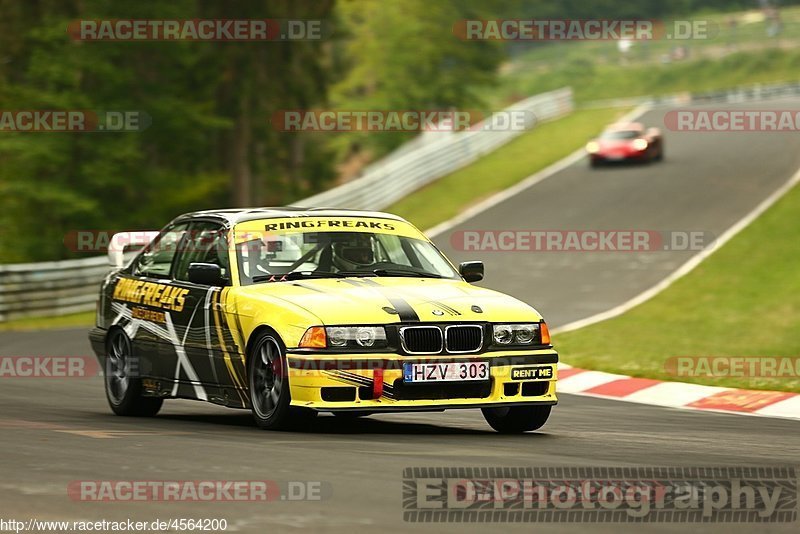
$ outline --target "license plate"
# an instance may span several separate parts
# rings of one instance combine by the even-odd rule
[[[490,376],[488,362],[465,362],[463,363],[408,363],[404,364],[404,382],[409,383],[434,382],[473,381],[481,381],[488,380]]]
[[[611,161],[619,161],[625,159],[625,157],[624,155],[620,155],[614,154],[615,155],[611,155],[607,156],[607,159]]]

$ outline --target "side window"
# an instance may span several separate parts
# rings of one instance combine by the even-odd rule
[[[217,223],[201,221],[191,224],[187,237],[176,262],[175,279],[179,280],[188,281],[188,271],[190,263],[209,263],[221,266],[223,277],[229,278],[229,265],[227,243],[223,227]]]
[[[136,276],[160,278],[168,278],[173,260],[180,247],[182,241],[187,231],[188,223],[184,223],[169,228],[162,232],[142,253],[135,261],[132,272]]]

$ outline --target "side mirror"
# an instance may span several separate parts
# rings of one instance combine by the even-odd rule
[[[223,286],[227,284],[222,272],[222,268],[218,265],[209,263],[190,263],[188,269],[188,281],[196,284],[214,286]]]
[[[459,272],[466,281],[470,283],[479,281],[484,278],[484,265],[482,261],[472,261],[468,262],[462,262],[459,266]]]

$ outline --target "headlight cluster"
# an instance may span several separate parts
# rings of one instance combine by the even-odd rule
[[[493,325],[493,340],[495,345],[504,346],[516,346],[536,345],[540,344],[540,323],[533,323],[531,324],[497,324]]]
[[[364,349],[383,348],[387,347],[387,339],[384,327],[380,326],[361,326],[355,327],[334,326],[330,327],[325,327],[329,348],[360,348]]]

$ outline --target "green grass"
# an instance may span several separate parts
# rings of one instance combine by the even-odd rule
[[[54,317],[42,317],[18,319],[5,322],[0,322],[0,331],[20,331],[39,330],[69,328],[88,328],[94,325],[95,316],[95,312],[91,311]]]
[[[561,159],[580,147],[590,138],[627,111],[619,109],[594,109],[577,111],[561,119],[543,124],[513,140],[499,149],[470,165],[440,179],[397,202],[385,210],[404,217],[423,230],[451,218],[478,201],[515,184],[527,177]]]
[[[516,55],[502,70],[497,85],[483,89],[479,94],[494,106],[502,106],[526,96],[566,86],[573,86],[577,103],[583,103],[596,100],[677,93],[688,91],[707,91],[751,84],[799,80],[800,67],[800,7],[781,9],[784,30],[778,37],[766,37],[767,24],[755,11],[735,14],[739,21],[734,34],[728,23],[731,14],[702,14],[690,18],[694,20],[708,20],[717,25],[710,38],[680,41],[666,40],[643,41],[635,44],[624,59],[613,41],[555,42],[536,45],[526,52]],[[687,59],[666,63],[662,60],[675,46],[685,46],[689,53]]]
[[[723,386],[800,392],[800,378],[729,378],[695,379],[676,377],[664,370],[668,358],[679,356],[769,356],[800,357],[800,298],[800,225],[796,216],[800,211],[800,188],[795,188],[766,213],[710,257],[691,273],[654,298],[619,317],[578,330],[557,335],[554,341],[564,361],[574,366],[641,377],[684,381]]]

